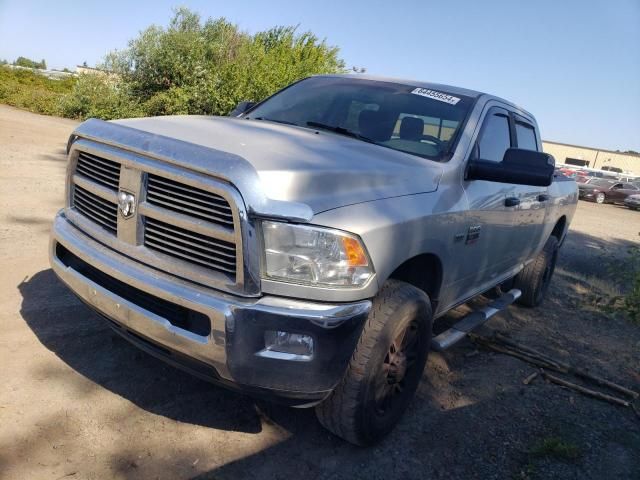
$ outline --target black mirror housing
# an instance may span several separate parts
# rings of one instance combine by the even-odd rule
[[[256,102],[246,101],[242,101],[237,104],[237,105],[228,115],[228,116],[233,117],[237,117],[245,113],[249,110],[254,106],[256,105]]]
[[[496,182],[536,186],[548,186],[552,184],[555,167],[555,160],[553,156],[542,152],[513,148],[508,148],[505,153],[502,162],[494,162],[480,159],[470,161],[467,168],[466,180],[483,180]]]

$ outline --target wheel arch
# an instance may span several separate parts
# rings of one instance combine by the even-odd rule
[[[435,312],[442,284],[443,274],[442,262],[437,255],[430,253],[423,253],[408,259],[401,264],[390,274],[388,278],[399,280],[406,282],[425,292],[430,298],[433,311]]]
[[[567,219],[565,215],[562,215],[556,222],[554,227],[550,235],[556,237],[559,243],[562,244],[563,241],[566,234],[567,228]]]

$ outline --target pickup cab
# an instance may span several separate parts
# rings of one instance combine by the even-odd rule
[[[197,376],[246,393],[300,407],[315,407],[319,421],[329,430],[354,444],[369,445],[384,437],[400,419],[421,380],[429,350],[446,350],[485,320],[515,301],[532,308],[542,302],[578,201],[576,182],[561,175],[554,176],[554,158],[542,152],[539,129],[532,114],[498,97],[466,89],[429,83],[348,75],[327,75],[302,79],[256,105],[244,101],[231,117],[174,116],[106,121],[91,119],[78,126],[68,141],[66,205],[56,216],[51,234],[50,263],[60,279],[118,332],[137,346]],[[492,302],[434,337],[432,324],[454,307],[490,290],[499,294]]]

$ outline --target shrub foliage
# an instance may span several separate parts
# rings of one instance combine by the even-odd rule
[[[72,90],[60,103],[61,114],[74,118],[96,117],[106,119],[139,116],[182,114],[202,114],[225,115],[241,100],[261,100],[295,80],[314,74],[344,72],[344,64],[338,55],[338,48],[330,45],[309,32],[298,33],[295,27],[277,27],[253,35],[243,32],[223,18],[202,20],[199,15],[184,7],[176,10],[167,27],[151,26],[130,42],[126,49],[109,53],[100,68],[108,72],[102,75],[81,75]]]
[[[72,77],[60,80],[51,80],[30,70],[21,70],[0,66],[0,102],[37,113],[52,115],[62,115],[61,106],[62,99],[71,92],[76,79]]]

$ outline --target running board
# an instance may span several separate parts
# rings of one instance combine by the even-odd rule
[[[450,328],[432,339],[431,344],[431,349],[437,351],[443,351],[449,348],[464,338],[467,334],[487,321],[497,313],[505,309],[519,298],[522,292],[517,289],[512,289],[481,309],[470,313]]]

